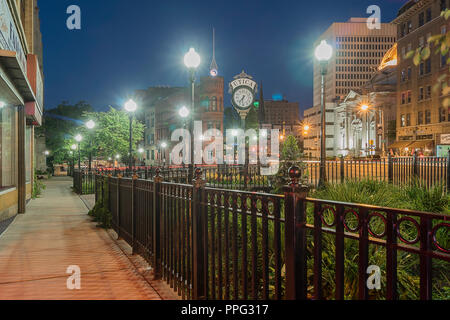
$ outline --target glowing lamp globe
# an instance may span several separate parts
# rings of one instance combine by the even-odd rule
[[[143,152],[144,154],[144,149],[142,148],[141,148],[137,151],[142,154]]]
[[[367,105],[362,105],[361,107],[362,111],[367,111],[369,108],[369,106]]]
[[[214,69],[211,69],[210,74],[212,77],[216,77],[218,74],[218,70]]]
[[[163,142],[161,145],[161,146],[163,149],[167,148],[167,143]]]
[[[137,109],[137,104],[131,99],[125,103],[124,107],[127,112],[135,112]]]
[[[81,135],[77,135],[76,137],[75,135],[75,139],[77,142],[81,142],[83,139],[83,137]]]
[[[77,145],[75,144],[74,143],[71,147],[71,149],[75,151],[76,149],[77,151]]]
[[[304,131],[309,131],[310,130],[310,126],[309,125],[305,125],[304,127]]]
[[[190,113],[189,109],[188,109],[184,106],[180,109],[179,114],[182,118],[186,118],[188,117]]]
[[[185,55],[184,59],[184,63],[186,67],[190,69],[194,69],[198,68],[201,62],[201,60],[200,55],[196,52],[194,48],[190,48],[189,52]]]
[[[315,53],[316,58],[321,62],[325,62],[331,59],[333,52],[333,48],[325,41],[327,40],[322,40],[319,46],[316,48]]]
[[[91,130],[91,129],[95,128],[96,124],[94,121],[91,120],[86,123],[86,127]]]
[[[6,103],[2,101],[0,101],[0,109],[4,108],[6,105]]]

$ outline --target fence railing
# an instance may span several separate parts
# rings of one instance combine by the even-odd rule
[[[377,159],[352,159],[348,160],[343,158],[333,161],[327,161],[326,165],[327,181],[332,184],[341,183],[347,180],[360,181],[365,179],[389,182],[400,186],[414,183],[418,183],[422,186],[428,188],[438,185],[444,186],[446,190],[450,190],[450,156],[446,158],[412,156],[414,157],[392,157]],[[306,171],[306,179],[309,185],[316,187],[318,186],[320,175],[320,161],[305,161]]]
[[[386,299],[391,300],[413,298],[426,300],[442,298],[442,292],[448,292],[448,272],[450,265],[450,217],[446,215],[319,200],[307,198],[307,188],[298,185],[299,169],[290,171],[292,181],[282,195],[227,190],[207,187],[200,170],[196,170],[196,178],[192,185],[164,182],[158,171],[150,180],[96,176],[96,201],[109,209],[112,215],[112,226],[119,236],[131,245],[134,253],[141,254],[153,267],[155,278],[164,280],[184,299],[208,299],[217,300],[240,299]],[[380,290],[370,290],[367,283],[371,270],[375,270],[374,279],[382,284]]]
[[[94,172],[88,172],[84,171],[74,170],[73,175],[73,189],[76,193],[84,195],[90,194],[94,194],[95,192],[95,177],[96,173]]]

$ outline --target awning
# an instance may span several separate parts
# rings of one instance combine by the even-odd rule
[[[2,66],[5,70],[9,77],[11,81],[17,89],[17,90],[24,100],[24,102],[31,102],[36,101],[36,99],[26,75],[22,70],[20,62],[18,61],[16,52],[12,51],[4,50],[0,50],[0,62]]]
[[[408,147],[414,142],[412,141],[397,141],[388,147],[388,149],[403,149]]]
[[[421,140],[419,141],[414,141],[409,147],[412,149],[422,149],[429,145],[430,145],[434,144],[434,140]]]

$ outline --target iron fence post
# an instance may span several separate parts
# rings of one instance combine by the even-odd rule
[[[117,199],[116,197],[117,203],[117,230],[118,240],[122,239],[121,238],[120,234],[121,236],[120,228],[121,230],[120,221],[120,187],[121,175],[119,175],[117,181]]]
[[[161,184],[163,180],[160,174],[160,169],[156,169],[155,176],[153,180],[153,249],[153,259],[154,279],[157,280],[161,279],[161,224],[161,198],[160,196]]]
[[[136,182],[138,178],[137,174],[135,173],[132,177],[132,184],[131,193],[132,191],[131,202],[132,222],[132,255],[134,255],[136,251],[136,202],[135,204],[136,198]]]
[[[345,179],[345,173],[344,162],[344,158],[341,154],[340,159],[340,175],[341,183],[344,183]]]
[[[448,154],[447,160],[447,164],[446,181],[447,193],[449,193],[450,189],[450,151]]]
[[[205,180],[203,178],[203,173],[201,169],[197,168],[195,171],[195,178],[193,181],[192,213],[193,223],[192,227],[193,245],[193,300],[206,300],[206,261],[205,238],[206,234],[205,230],[206,226],[206,221],[202,203],[204,200],[204,188],[206,184]]]
[[[295,166],[289,169],[289,175],[291,179],[291,183],[284,188],[285,198],[285,233],[286,267],[286,299],[291,300],[306,300],[307,296],[307,272],[306,249],[306,198],[309,191],[307,187],[298,184],[301,174],[301,170]]]
[[[390,153],[388,156],[388,180],[391,185],[393,182],[393,159]]]
[[[416,179],[417,179],[419,174],[418,175],[419,171],[418,162],[417,152],[415,152],[413,156],[413,178]]]

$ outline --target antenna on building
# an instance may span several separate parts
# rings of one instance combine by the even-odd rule
[[[210,74],[212,77],[216,77],[218,74],[218,68],[215,57],[215,30],[213,27],[213,55],[212,62],[210,68]]]

